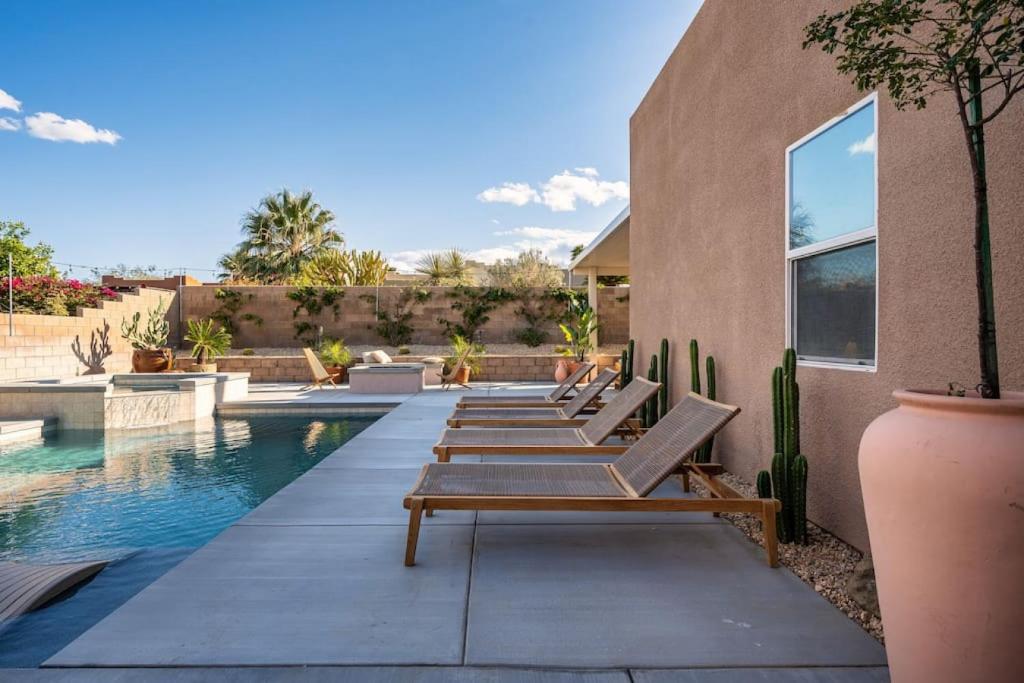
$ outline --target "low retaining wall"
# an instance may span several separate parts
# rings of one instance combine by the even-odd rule
[[[565,357],[550,355],[485,355],[480,358],[481,373],[472,377],[473,381],[520,381],[553,382],[556,363]],[[249,372],[251,382],[310,382],[310,370],[303,355],[290,356],[234,356],[217,358],[218,372]],[[614,365],[618,358],[610,355],[595,356],[599,370]],[[176,367],[187,371],[192,364],[192,359],[179,357],[176,361]],[[419,362],[422,356],[400,356],[395,358],[395,362]]]
[[[164,301],[173,337],[177,327],[176,293],[167,291],[147,288],[136,294],[122,294],[118,301],[103,301],[97,309],[82,309],[77,316],[62,316],[14,314],[14,337],[7,334],[8,314],[0,314],[0,382],[6,381],[123,372],[131,372],[131,347],[121,336],[121,322],[139,311],[145,321],[146,311]]]

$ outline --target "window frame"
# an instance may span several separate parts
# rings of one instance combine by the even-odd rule
[[[795,347],[796,308],[794,299],[796,294],[794,278],[796,267],[796,261],[809,256],[822,254],[873,241],[875,250],[875,291],[874,362],[869,365],[831,361],[801,359],[798,354],[797,362],[799,366],[873,373],[877,372],[879,361],[878,329],[879,309],[879,279],[878,236],[879,192],[878,160],[880,148],[877,95],[877,90],[858,101],[841,113],[786,147],[785,155],[785,342],[787,347]],[[876,147],[874,157],[874,222],[873,226],[794,249],[790,247],[792,184],[791,156],[794,151],[866,107],[873,105],[873,123]]]

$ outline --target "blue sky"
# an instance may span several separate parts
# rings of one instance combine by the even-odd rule
[[[238,241],[240,216],[264,195],[284,187],[313,190],[322,205],[334,211],[350,247],[382,250],[400,263],[412,261],[418,251],[458,246],[486,260],[535,245],[560,260],[572,243],[586,241],[626,205],[628,189],[628,119],[698,9],[700,0],[497,0],[409,2],[237,2],[5,2],[0,27],[0,151],[0,219],[24,220],[36,238],[53,244],[59,261],[79,264],[209,268]]]

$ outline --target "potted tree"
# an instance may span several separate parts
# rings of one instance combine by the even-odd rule
[[[445,358],[445,371],[449,372],[454,368],[458,361],[468,349],[469,353],[465,357],[463,364],[454,377],[452,382],[463,384],[468,383],[472,374],[479,374],[481,369],[479,358],[485,351],[484,345],[477,342],[472,342],[459,335],[454,335],[451,340],[450,355]]]
[[[971,170],[974,211],[973,242],[978,312],[979,378],[973,390],[908,389],[894,392],[898,407],[876,419],[863,434],[859,455],[859,468],[891,672],[894,681],[1018,681],[1023,659],[1018,628],[1024,620],[1024,423],[1024,393],[1004,391],[999,382],[985,156],[985,129],[1024,88],[1024,5],[1018,0],[860,0],[835,13],[824,13],[806,27],[805,48],[815,43],[837,56],[838,69],[862,89],[885,87],[896,108],[923,108],[932,96],[943,91],[952,96]]]
[[[122,337],[133,347],[132,362],[133,371],[139,373],[151,373],[169,371],[173,366],[173,352],[167,345],[169,330],[169,324],[165,317],[166,305],[161,301],[156,308],[147,310],[147,322],[145,328],[140,329],[141,321],[141,312],[136,312],[130,321],[123,320],[121,326]]]
[[[194,372],[217,372],[216,358],[225,355],[230,348],[232,336],[221,326],[215,326],[214,320],[207,319],[203,320],[189,320],[187,324],[188,331],[184,339],[194,344],[191,353],[195,359]]]
[[[328,372],[340,382],[345,379],[347,368],[351,362],[351,352],[342,339],[325,339],[321,345],[319,352],[320,358]]]
[[[570,300],[569,311],[569,323],[558,323],[566,342],[566,346],[562,348],[561,353],[572,360],[566,360],[556,362],[555,375],[556,381],[560,382],[577,370],[586,359],[587,354],[593,351],[592,337],[598,328],[596,314],[586,301],[574,298]]]

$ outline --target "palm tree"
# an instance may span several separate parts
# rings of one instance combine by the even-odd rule
[[[317,256],[343,245],[343,236],[331,226],[335,219],[333,212],[322,208],[314,199],[309,190],[295,196],[286,189],[277,194],[264,197],[258,207],[248,212],[243,220],[242,229],[244,238],[235,252],[223,258],[221,262],[222,267],[237,279],[245,279],[267,284],[286,282],[299,274],[303,265]]]

